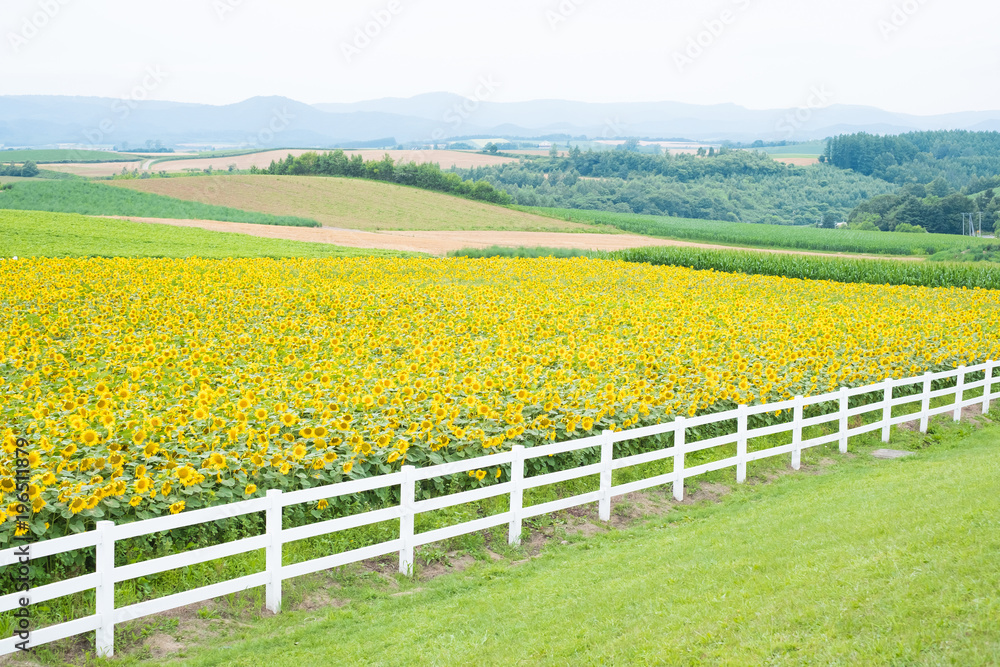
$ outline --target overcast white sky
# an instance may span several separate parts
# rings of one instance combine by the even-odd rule
[[[124,97],[143,79],[146,68],[160,68],[166,75],[153,98],[224,105],[258,95],[284,95],[307,103],[342,102],[443,91],[473,96],[479,77],[491,76],[502,84],[493,102],[553,98],[587,101],[679,101],[695,103],[733,102],[752,108],[807,106],[811,87],[821,86],[832,93],[832,103],[873,105],[893,111],[927,114],[952,111],[999,109],[1000,3],[989,0],[357,0],[4,0],[0,10],[0,94],[55,94]],[[372,20],[381,11],[384,24],[368,44],[355,44],[356,30]],[[685,54],[694,38],[704,45]],[[345,56],[345,45],[360,49]]]

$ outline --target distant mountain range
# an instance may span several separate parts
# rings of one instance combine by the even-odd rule
[[[448,93],[432,93],[409,98],[390,98],[354,103],[308,105],[283,97],[256,97],[236,104],[220,106],[198,104],[89,97],[31,96],[0,96],[0,145],[26,147],[65,144],[104,146],[162,141],[165,145],[208,144],[259,147],[320,147],[430,143],[468,136],[539,138],[558,134],[591,139],[637,137],[652,139],[685,139],[703,142],[773,140],[805,141],[858,131],[886,134],[937,129],[1000,130],[1000,111],[970,112],[923,116],[887,112],[873,107],[837,105],[811,109],[751,110],[734,104],[698,105],[670,102],[648,103],[586,103],[557,100],[541,100],[513,103],[479,102]]]

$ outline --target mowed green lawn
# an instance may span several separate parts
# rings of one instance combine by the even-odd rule
[[[866,453],[821,475],[793,474],[769,485],[743,488],[717,505],[701,507],[636,528],[604,534],[585,541],[547,549],[540,558],[521,565],[493,564],[434,580],[412,594],[353,603],[340,609],[286,613],[245,627],[207,649],[191,648],[183,662],[192,665],[519,665],[661,664],[673,665],[996,665],[1000,658],[1000,427],[993,426],[897,461],[874,462]]]
[[[0,257],[152,257],[251,258],[385,256],[414,256],[415,253],[350,248],[327,244],[264,238],[242,234],[209,231],[195,228],[143,223],[71,214],[34,211],[0,210]]]

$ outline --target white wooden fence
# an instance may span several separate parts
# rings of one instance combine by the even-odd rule
[[[400,572],[412,573],[415,547],[506,524],[510,543],[519,543],[524,519],[594,502],[598,503],[600,520],[609,521],[613,497],[671,483],[676,500],[683,500],[685,479],[735,465],[737,482],[745,482],[748,462],[790,454],[792,469],[799,469],[802,450],[836,441],[846,454],[849,437],[879,430],[887,443],[892,425],[919,420],[921,431],[926,432],[930,416],[951,412],[957,422],[964,407],[981,403],[984,413],[1000,395],[992,390],[1000,380],[994,373],[1000,364],[991,361],[981,365],[897,380],[812,397],[750,407],[656,425],[537,447],[516,446],[508,452],[419,469],[409,466],[391,474],[293,492],[269,491],[266,497],[121,525],[103,520],[94,531],[30,544],[30,560],[96,546],[96,572],[0,597],[0,613],[19,609],[21,597],[28,597],[32,605],[83,591],[95,590],[96,610],[93,615],[30,631],[30,647],[95,630],[98,654],[113,656],[115,624],[264,585],[268,610],[280,612],[282,580],[397,552]],[[115,545],[118,541],[257,512],[266,513],[266,531],[263,535],[118,567],[114,563]],[[264,548],[266,571],[116,609],[113,590],[117,583]],[[394,519],[399,519],[399,537],[382,543],[290,565],[282,565],[282,544]],[[395,486],[400,487],[401,501],[397,506],[293,528],[282,528],[282,511],[285,507]],[[416,482],[501,465],[511,465],[511,481],[422,501],[415,500]],[[509,511],[416,535],[413,529],[416,514],[504,495],[509,496]],[[522,501],[524,490],[599,474],[599,490],[525,508]],[[525,461],[551,455],[600,447],[600,463],[525,478]],[[612,471],[672,457],[674,472],[615,486],[612,482]],[[674,445],[660,450],[614,459],[613,443],[673,432]],[[736,443],[736,456],[689,468],[685,466],[685,454]],[[736,433],[688,443],[687,429],[736,419]],[[752,429],[747,428],[750,416],[779,410],[794,410],[791,422]],[[791,431],[792,443],[748,453],[748,440]],[[849,409],[849,398],[882,390],[883,401]],[[804,419],[805,406],[838,402],[837,411]],[[803,441],[803,430],[825,424],[835,424],[836,432]],[[0,550],[0,563],[6,571],[19,565],[18,549]],[[848,418],[881,411],[877,422],[849,428]],[[921,393],[893,398],[894,388],[923,384]],[[19,637],[0,639],[0,655],[15,652]],[[919,402],[919,412],[892,417],[892,408]],[[956,386],[932,391],[932,381],[957,378]],[[931,410],[931,399],[953,395],[954,402]],[[985,372],[985,379],[967,384],[967,374]],[[982,395],[966,400],[965,393],[982,388]]]

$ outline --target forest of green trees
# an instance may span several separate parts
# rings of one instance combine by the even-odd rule
[[[823,160],[836,167],[850,170],[901,185],[908,183],[928,184],[941,177],[954,189],[964,188],[977,179],[993,177],[1000,174],[1000,132],[942,131],[927,131],[888,136],[859,133],[834,137],[829,140]]]
[[[840,169],[871,176],[901,186],[895,193],[876,196],[862,203],[851,214],[849,220],[853,228],[895,230],[900,225],[918,227],[930,232],[959,234],[963,232],[962,214],[972,213],[978,225],[981,212],[983,232],[994,231],[1000,221],[1000,201],[995,192],[1000,185],[1000,132],[932,131],[883,136],[860,133],[833,137],[828,142],[823,161]]]
[[[929,185],[908,184],[895,193],[876,197],[861,204],[852,212],[849,221],[853,229],[880,229],[886,231],[908,231],[910,225],[932,233],[959,234],[963,232],[962,214],[973,214],[978,229],[981,215],[983,233],[993,231],[1000,216],[1000,199],[991,188],[972,198],[959,192],[946,192],[947,185],[943,179],[937,179]]]
[[[301,175],[342,176],[383,181],[453,194],[481,201],[504,205],[510,205],[514,201],[509,194],[485,181],[464,180],[455,173],[443,172],[437,164],[396,163],[387,153],[383,159],[365,161],[359,153],[348,158],[342,149],[324,153],[309,152],[296,157],[290,154],[284,161],[273,161],[267,169],[251,168],[250,172],[277,175]]]
[[[626,150],[582,152],[574,146],[564,158],[543,157],[510,164],[457,171],[464,179],[483,180],[507,191],[519,205],[595,210],[720,220],[792,225],[814,225],[826,220],[844,221],[857,205],[870,198],[895,191],[896,187],[882,180],[844,170],[821,167],[804,168],[778,163],[762,153],[724,148],[709,155],[648,155]]]

